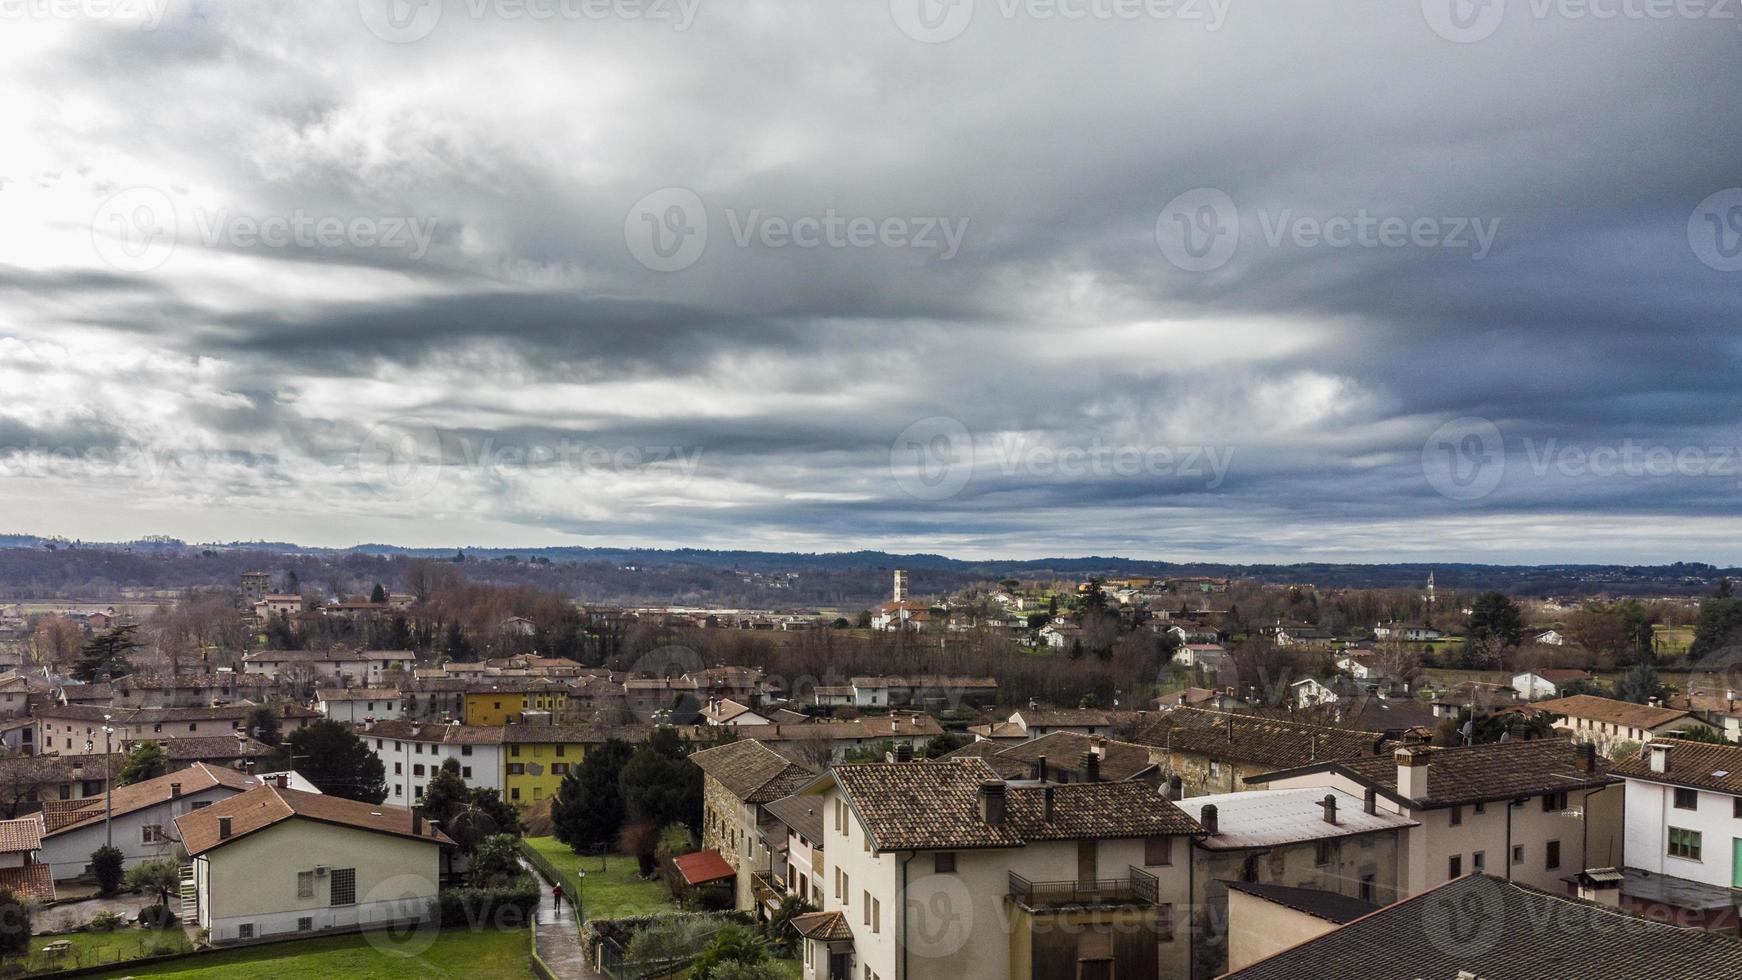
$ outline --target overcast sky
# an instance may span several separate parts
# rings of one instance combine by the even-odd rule
[[[637,545],[819,550],[863,548],[1017,557],[1111,554],[1184,560],[1742,561],[1742,355],[1742,4],[1426,0],[1378,4],[1276,0],[477,0],[195,3],[188,0],[0,1],[0,532],[423,545]]]

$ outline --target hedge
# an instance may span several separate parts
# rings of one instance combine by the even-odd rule
[[[492,926],[504,928],[523,928],[535,918],[541,895],[536,879],[529,874],[518,877],[511,885],[499,887],[459,887],[443,889],[438,894],[439,922],[444,926]]]

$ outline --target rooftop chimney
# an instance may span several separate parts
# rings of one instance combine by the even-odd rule
[[[1323,818],[1325,822],[1333,825],[1337,824],[1337,800],[1334,794],[1327,793],[1320,802],[1323,812]]]
[[[1091,737],[1091,750],[1098,756],[1104,755],[1107,740],[1104,736],[1096,735]]]
[[[1083,781],[1092,783],[1100,781],[1100,772],[1099,768],[1100,756],[1091,750],[1084,753],[1082,759]]]
[[[1594,772],[1596,768],[1596,748],[1594,743],[1585,742],[1578,745],[1578,768],[1583,772],[1589,774]]]
[[[1367,788],[1364,793],[1363,806],[1364,812],[1370,815],[1376,814],[1377,810],[1377,794],[1376,790],[1372,788]]]
[[[993,826],[1000,826],[1004,823],[1006,814],[1006,785],[1001,781],[988,781],[980,784],[978,795],[979,816],[984,823]]]
[[[232,833],[232,818],[229,816],[220,816],[218,819],[218,834],[220,840],[225,840],[231,837]]]
[[[1037,760],[1037,777],[1040,782],[1045,783],[1048,779],[1048,761],[1046,755],[1040,755]]]
[[[1199,821],[1209,835],[1216,835],[1218,831],[1218,810],[1216,804],[1206,804],[1201,807]]]
[[[172,799],[179,798],[182,794],[182,785],[178,782],[172,782],[170,785],[170,794]]]
[[[1666,773],[1670,772],[1670,752],[1673,746],[1660,740],[1655,740],[1647,744],[1650,754],[1650,767],[1653,772]]]
[[[1170,776],[1167,783],[1165,796],[1168,800],[1177,802],[1183,798],[1183,780],[1179,775],[1175,774]]]
[[[1054,789],[1051,785],[1044,787],[1043,796],[1043,811],[1045,823],[1053,823],[1054,813]]]
[[[1402,747],[1393,754],[1397,765],[1397,782],[1398,792],[1407,798],[1416,801],[1425,800],[1429,795],[1429,778],[1431,767],[1426,753]]]
[[[413,807],[411,811],[411,832],[413,836],[422,836],[423,820],[423,812],[421,807]]]
[[[913,762],[913,746],[907,742],[901,742],[895,748],[895,760],[902,763]]]

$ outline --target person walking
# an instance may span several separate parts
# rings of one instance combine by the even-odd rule
[[[564,889],[559,885],[555,885],[552,890],[553,898],[556,911],[560,912],[561,904],[564,897]]]

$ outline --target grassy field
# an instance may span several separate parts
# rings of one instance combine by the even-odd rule
[[[156,931],[137,928],[130,928],[108,933],[79,933],[33,936],[30,945],[30,954],[24,961],[25,972],[32,974],[43,973],[115,963],[174,952],[185,952],[192,948],[184,932],[179,929]],[[59,940],[67,940],[73,947],[66,953],[51,955],[40,953],[43,946]]]
[[[530,933],[524,929],[507,931],[450,929],[440,932],[432,946],[416,955],[374,947],[361,935],[340,936],[213,953],[195,958],[129,971],[130,976],[180,978],[187,980],[439,980],[482,977],[516,980],[533,977],[530,964]]]
[[[571,897],[582,896],[587,918],[616,918],[676,910],[665,882],[657,877],[650,882],[638,879],[636,861],[631,857],[613,855],[608,858],[576,855],[564,844],[552,837],[526,838],[528,844],[555,866],[562,875],[564,892]],[[576,872],[586,870],[584,887],[578,878]]]

